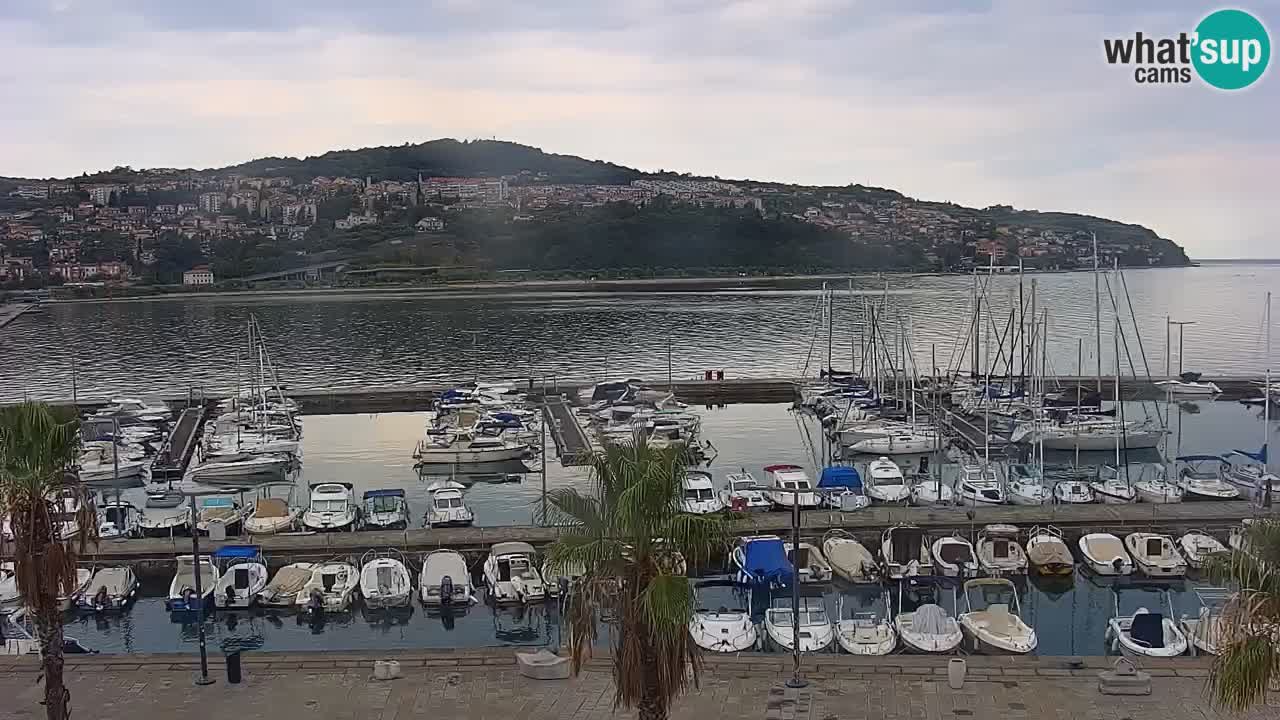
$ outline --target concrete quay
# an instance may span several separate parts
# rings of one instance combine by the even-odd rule
[[[277,720],[284,718],[408,720],[423,717],[541,720],[605,720],[636,717],[634,711],[615,711],[609,661],[603,654],[590,659],[579,676],[557,681],[532,681],[516,673],[513,647],[478,650],[273,653],[248,651],[243,657],[243,682],[227,684],[219,654],[211,653],[210,674],[216,683],[202,688],[193,684],[199,661],[195,655],[67,656],[66,675],[74,717],[89,716],[101,720],[148,720],[177,717],[193,720]],[[1101,696],[1096,673],[1111,666],[1113,658],[968,657],[966,682],[956,691],[947,686],[947,657],[897,655],[875,658],[829,655],[804,657],[801,672],[811,684],[799,690],[783,686],[791,671],[790,656],[747,654],[707,657],[699,685],[674,703],[672,720],[942,720],[1002,718],[1049,720],[1184,720],[1273,718],[1280,707],[1280,695],[1270,694],[1265,705],[1242,715],[1217,710],[1203,694],[1210,662],[1202,657],[1141,661],[1152,682],[1151,696]],[[44,717],[38,660],[0,656],[0,719],[31,720]],[[400,661],[403,677],[389,682],[372,679],[372,664],[381,658]]]

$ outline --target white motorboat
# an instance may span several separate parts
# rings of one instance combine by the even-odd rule
[[[959,615],[959,623],[964,633],[969,639],[975,652],[991,654],[1026,654],[1035,650],[1038,642],[1036,632],[1020,616],[1020,604],[1016,588],[1010,580],[1002,578],[972,579],[963,584],[967,610]]]
[[[423,559],[422,569],[419,579],[419,598],[424,606],[439,606],[468,607],[476,602],[476,589],[471,580],[470,572],[465,559],[461,554],[452,550],[442,549],[427,553]]]
[[[900,467],[893,461],[887,457],[881,457],[870,462],[867,467],[867,479],[865,485],[865,492],[872,500],[885,503],[892,503],[905,502],[911,498],[911,488],[904,476]]]
[[[854,612],[850,618],[844,618],[844,608],[845,596],[841,596],[839,601],[835,631],[836,640],[840,647],[850,654],[858,656],[881,656],[889,654],[897,647],[898,637],[896,628],[888,614],[890,606],[887,591],[884,595],[884,612]]]
[[[1188,565],[1194,569],[1202,569],[1208,560],[1215,556],[1224,555],[1230,552],[1228,547],[1205,531],[1198,530],[1186,533],[1179,538],[1178,545],[1182,555],[1186,560]]]
[[[719,512],[725,509],[725,505],[715,491],[711,473],[703,470],[685,469],[682,481],[683,496],[681,503],[681,508],[683,512],[691,514],[707,514]]]
[[[1040,576],[1069,576],[1074,573],[1075,561],[1069,546],[1063,539],[1061,530],[1050,525],[1033,527],[1029,533],[1026,545],[1026,557],[1029,564]]]
[[[217,585],[219,578],[218,570],[209,557],[201,557],[198,566],[192,555],[181,555],[176,558],[177,569],[171,582],[166,602],[166,609],[173,612],[196,611],[203,605],[207,608],[209,601]],[[200,591],[196,592],[197,572],[199,573]]]
[[[868,583],[877,582],[881,576],[881,570],[871,551],[844,530],[832,530],[825,534],[822,541],[822,551],[834,573],[848,581],[856,583]]]
[[[834,465],[823,468],[817,487],[821,499],[820,504],[824,507],[846,512],[855,512],[870,506],[871,500],[865,493],[861,477],[857,470],[850,466]]]
[[[189,532],[191,523],[191,508],[175,508],[171,510],[153,510],[140,517],[138,523],[140,530],[145,537],[171,537]]]
[[[356,567],[346,561],[332,560],[313,565],[310,578],[306,581],[298,592],[295,601],[296,606],[307,612],[314,614],[325,612],[344,612],[348,610],[358,591],[360,580],[360,574]]]
[[[424,526],[428,528],[445,527],[461,527],[470,526],[474,521],[474,513],[466,504],[463,496],[464,486],[454,481],[444,480],[434,482],[427,488],[430,504],[424,518]]]
[[[1140,466],[1137,480],[1132,483],[1138,501],[1147,503],[1160,504],[1182,503],[1184,492],[1182,488],[1167,479],[1164,466],[1159,464],[1149,464]]]
[[[726,487],[720,491],[721,500],[724,506],[736,512],[761,511],[771,510],[772,505],[766,497],[753,475],[745,470],[735,473],[730,473],[727,477]]]
[[[798,612],[799,626],[798,643],[795,631],[795,614],[788,598],[778,598],[765,614],[765,627],[770,644],[780,651],[793,652],[797,649],[802,653],[820,652],[831,646],[834,641],[834,626],[829,619],[822,598],[802,597]]]
[[[1133,562],[1119,537],[1108,533],[1091,533],[1082,536],[1077,543],[1084,561],[1096,574],[1106,576],[1128,576],[1134,571]]]
[[[790,541],[785,541],[784,546],[787,556],[798,576],[801,583],[818,583],[829,582],[832,578],[833,571],[831,566],[818,548],[807,542],[800,542],[797,552]]]
[[[1018,530],[1016,526],[1005,524],[989,524],[979,531],[975,548],[979,567],[982,571],[994,576],[1021,575],[1026,574],[1028,566],[1027,554],[1017,540]]]
[[[359,510],[354,499],[354,489],[351,483],[325,482],[310,485],[310,504],[301,517],[302,524],[307,528],[318,531],[343,530],[353,530],[358,520]]]
[[[503,438],[483,435],[469,436],[465,433],[460,435],[448,431],[430,435],[420,442],[413,456],[424,464],[467,465],[495,463],[523,459],[531,450],[527,444],[508,440]]]
[[[936,506],[949,506],[955,503],[955,493],[952,486],[941,481],[940,475],[936,477],[919,479],[911,488],[911,501],[913,505],[925,507]]]
[[[719,580],[697,582],[694,587],[695,611],[689,623],[689,631],[694,644],[706,651],[723,653],[742,652],[754,649],[758,641],[757,630],[742,602],[742,586],[731,581]]]
[[[810,509],[817,508],[819,504],[818,496],[813,490],[813,484],[803,468],[793,465],[782,464],[768,466],[764,468],[768,480],[765,495],[777,508],[790,508],[797,504],[802,509]]]
[[[198,503],[195,527],[202,534],[209,534],[213,526],[220,525],[224,528],[225,535],[234,535],[252,509],[243,507],[231,497],[219,496],[202,497]]]
[[[885,530],[881,539],[881,553],[884,564],[884,576],[891,580],[897,580],[924,575],[932,575],[934,571],[930,545],[927,537],[921,528],[910,525],[895,525]]]
[[[1224,469],[1229,464],[1219,456],[1209,455],[1188,455],[1178,457],[1177,461],[1180,465],[1175,482],[1184,492],[1184,498],[1199,500],[1231,500],[1239,497],[1239,490],[1223,479]]]
[[[979,565],[973,546],[969,541],[957,533],[952,535],[940,537],[933,542],[931,549],[936,574],[946,577],[974,577],[978,574]]]
[[[164,419],[171,417],[172,411],[168,406],[162,403],[150,404],[139,398],[121,397],[114,397],[109,400],[108,404],[95,413],[91,417],[104,418],[139,418],[145,416],[152,416]]]
[[[1008,465],[1008,474],[1006,488],[1007,499],[1010,504],[1035,506],[1044,504],[1051,498],[1051,491],[1044,483],[1043,477],[1038,468],[1023,464]]]
[[[910,652],[937,654],[954,652],[963,642],[963,632],[958,622],[946,609],[936,602],[926,602],[909,611],[899,611],[894,620],[895,627],[904,649]],[[936,588],[921,578],[911,581],[919,592]],[[900,583],[899,588],[900,597],[898,607],[903,608],[902,598],[903,586],[908,583]]]
[[[494,602],[498,604],[525,604],[543,601],[547,595],[545,584],[534,562],[535,552],[531,545],[521,542],[495,543],[484,563],[483,574]]]
[[[1126,504],[1134,502],[1138,499],[1137,491],[1127,477],[1127,468],[1122,470],[1109,466],[1101,469],[1101,475],[1097,480],[1089,482],[1089,486],[1098,502],[1105,504]]]
[[[203,460],[192,465],[184,475],[184,479],[190,482],[215,484],[269,478],[278,478],[283,476],[292,460],[286,455],[258,455],[247,453],[230,453],[206,456]]]
[[[138,508],[130,503],[118,500],[104,502],[98,506],[98,514],[100,519],[98,533],[100,539],[132,538],[141,536],[142,532],[140,522],[142,514]]]
[[[1162,392],[1177,397],[1210,397],[1222,393],[1221,389],[1214,382],[1203,382],[1195,381],[1191,382],[1184,380],[1170,379],[1152,383]]]
[[[1094,493],[1089,483],[1082,480],[1060,480],[1053,485],[1053,497],[1055,502],[1061,504],[1082,504],[1093,503],[1095,499]]]
[[[147,499],[145,503],[146,508],[166,509],[175,508],[183,504],[185,497],[181,492],[170,488],[158,488],[156,489],[149,489]]]
[[[272,534],[290,531],[295,527],[302,512],[302,508],[295,506],[292,501],[294,485],[275,485],[274,487],[287,487],[287,496],[283,498],[269,495],[272,485],[265,486],[251,513],[243,521],[244,529],[251,534]]]
[[[1188,568],[1186,562],[1182,557],[1171,537],[1155,533],[1136,532],[1125,536],[1125,547],[1140,572],[1149,577],[1184,577]]]
[[[212,557],[219,570],[219,575],[213,595],[214,605],[220,609],[239,609],[251,607],[265,588],[269,579],[269,573],[260,547],[253,545],[225,545],[213,553]]]
[[[99,613],[123,611],[136,596],[139,588],[139,582],[131,567],[125,566],[101,568],[94,572],[88,583],[72,600],[79,610]]]
[[[96,483],[134,478],[146,475],[152,465],[150,460],[137,459],[129,460],[122,457],[114,462],[109,454],[104,458],[100,451],[82,455],[78,462],[77,474],[82,482],[91,483]]]
[[[92,579],[95,572],[90,568],[82,567],[75,568],[75,588],[72,592],[59,595],[58,600],[61,611],[65,612],[71,609],[76,604],[77,600],[85,591]]]
[[[376,609],[407,607],[411,604],[413,589],[411,577],[402,555],[398,550],[369,550],[361,559],[360,579],[359,583],[361,595],[367,608]]]
[[[1183,614],[1179,620],[1179,628],[1188,639],[1192,654],[1203,653],[1215,656],[1220,653],[1226,642],[1226,628],[1223,616],[1226,607],[1235,597],[1235,593],[1229,589],[1218,587],[1200,587],[1195,590],[1201,606],[1194,617]]]
[[[260,592],[256,600],[256,604],[263,607],[284,608],[296,606],[299,592],[310,581],[315,564],[307,562],[300,562],[284,566],[275,574]]]
[[[1158,611],[1154,612],[1145,607],[1140,607],[1131,614],[1121,614],[1118,591],[1115,595],[1115,614],[1108,623],[1105,638],[1112,651],[1128,657],[1177,657],[1187,652],[1189,644],[1187,639],[1173,619]]]
[[[1006,503],[1006,494],[994,467],[986,462],[978,464],[966,463],[961,466],[957,492],[961,504],[978,506],[983,505],[998,505]]]
[[[400,530],[407,529],[409,522],[409,513],[404,490],[400,489],[379,489],[364,491],[362,495],[362,509],[360,519],[361,530]]]

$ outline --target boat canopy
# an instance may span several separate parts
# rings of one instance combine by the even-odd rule
[[[741,583],[760,585],[766,584],[787,585],[792,581],[793,569],[787,558],[783,543],[780,538],[762,538],[747,542],[743,548],[743,564],[738,579]]]
[[[1258,452],[1253,452],[1239,449],[1235,449],[1231,452],[1247,457],[1248,457],[1257,462],[1266,463],[1268,455],[1268,447],[1265,443]]]
[[[857,470],[853,467],[841,466],[831,466],[823,469],[818,484],[818,488],[843,488],[858,490],[862,490],[862,480]]]
[[[406,492],[402,489],[377,489],[364,491],[362,495],[362,499],[367,500],[378,497],[404,497]]]
[[[260,546],[254,545],[227,545],[220,548],[213,553],[214,559],[249,559],[256,558],[261,555],[261,550]]]

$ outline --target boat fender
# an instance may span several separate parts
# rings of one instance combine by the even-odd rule
[[[452,602],[452,598],[454,590],[453,582],[451,576],[446,575],[442,577],[440,584],[441,605],[450,605]]]

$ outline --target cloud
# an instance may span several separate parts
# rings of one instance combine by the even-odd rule
[[[805,0],[475,2],[239,0],[203,5],[145,0],[114,2],[9,2],[0,7],[0,92],[14,111],[0,115],[0,175],[62,176],[114,165],[216,167],[263,155],[316,154],[333,148],[391,144],[441,137],[498,137],[650,169],[823,184],[874,183],[932,199],[1097,213],[1152,227],[1200,257],[1275,254],[1270,236],[1280,213],[1265,191],[1280,151],[1271,123],[1280,107],[1273,77],[1245,93],[1224,94],[1199,86],[1142,87],[1125,70],[1103,62],[1101,39],[1143,32],[1168,35],[1191,27],[1206,11],[1192,3],[1082,3]],[[1251,9],[1264,19],[1280,15],[1274,2]]]

